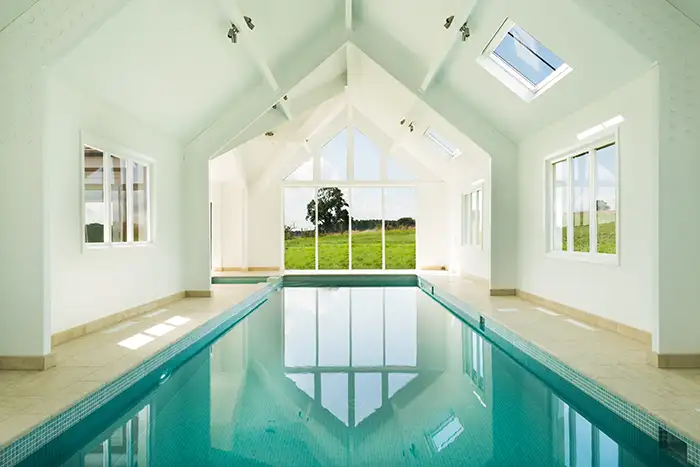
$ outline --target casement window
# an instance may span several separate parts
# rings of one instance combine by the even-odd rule
[[[562,59],[527,32],[507,18],[477,60],[480,65],[511,90],[528,102],[539,96],[573,70]]]
[[[615,138],[611,137],[582,147],[562,157],[546,160],[547,178],[547,212],[549,237],[548,241],[550,253],[559,256],[608,262],[617,260],[619,220],[618,199],[618,144]]]
[[[83,149],[83,207],[84,243],[89,246],[100,246],[141,244],[151,242],[150,164],[133,157],[124,157],[118,152],[109,150],[103,146],[84,144]]]
[[[462,205],[462,245],[467,245],[481,248],[483,244],[483,190],[480,188],[463,196]]]

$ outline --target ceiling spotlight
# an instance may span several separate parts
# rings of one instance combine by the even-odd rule
[[[412,132],[414,131],[414,122],[410,122],[412,123],[409,123],[409,127],[411,133]]]
[[[445,29],[449,29],[450,28],[452,24],[454,19],[454,15],[453,15],[446,18],[444,26]]]
[[[470,36],[470,30],[467,24],[467,22],[465,22],[460,28],[460,30],[459,30],[462,34],[462,40],[463,42],[467,40]]]
[[[276,102],[272,107],[272,109],[276,110],[278,108],[278,104]]]
[[[228,32],[228,37],[231,41],[233,44],[237,43],[237,36],[240,32],[239,28],[235,25],[236,24],[231,23],[231,27]]]
[[[272,131],[267,131],[266,133],[265,131],[265,136],[271,137],[274,136],[274,132]]]
[[[287,101],[288,100],[288,96],[286,94],[284,97],[283,95],[283,100]]]
[[[406,120],[404,117],[400,122],[400,125],[404,126],[403,125],[405,124]]]
[[[246,24],[250,30],[253,30],[255,27],[251,18],[247,16],[244,16],[244,19]]]

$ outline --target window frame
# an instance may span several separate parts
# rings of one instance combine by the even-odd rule
[[[550,258],[605,264],[616,266],[620,265],[621,204],[620,162],[621,148],[619,133],[619,128],[602,135],[598,134],[584,141],[580,144],[544,158],[545,182],[544,218],[545,230],[545,255]],[[615,168],[616,172],[615,183],[616,208],[615,243],[615,254],[598,253],[598,230],[596,192],[597,185],[596,166],[598,150],[611,145],[615,145],[616,151]],[[573,197],[573,162],[574,157],[589,154],[589,179],[588,183],[589,195],[589,252],[574,251],[574,234],[572,217]],[[554,164],[567,160],[567,226],[567,250],[554,250],[554,224],[553,220],[554,192],[553,186],[554,180]]]
[[[483,183],[479,183],[470,191],[462,194],[461,201],[462,205],[461,210],[462,219],[461,245],[483,250],[484,244],[483,238],[484,236],[484,196]],[[471,209],[473,197],[478,193],[476,204],[477,206],[477,219],[478,223],[476,231],[473,239],[472,231],[473,223],[472,225]]]
[[[479,55],[477,62],[487,71],[526,102],[530,102],[541,95],[573,71],[572,67],[522,26],[518,26],[560,59],[563,63],[536,86],[514,67],[497,55],[495,51],[512,28],[518,24],[507,17]]]
[[[155,236],[154,221],[154,204],[152,198],[152,186],[154,182],[154,163],[153,159],[93,134],[81,131],[79,139],[80,169],[80,203],[81,237],[82,251],[116,248],[139,247],[153,245]],[[85,224],[86,220],[85,205],[86,200],[85,179],[85,150],[86,146],[100,150],[103,154],[103,175],[102,181],[105,204],[104,208],[105,214],[104,241],[99,243],[88,243],[87,240]],[[126,209],[127,241],[121,242],[115,242],[112,238],[112,222],[113,218],[111,192],[112,187],[110,177],[113,166],[112,161],[112,156],[126,162],[125,182],[126,186]],[[133,182],[133,174],[134,162],[146,168],[146,202],[148,234],[148,239],[144,241],[134,241]]]

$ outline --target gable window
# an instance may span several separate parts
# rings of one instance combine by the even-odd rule
[[[548,89],[573,69],[562,59],[522,28],[507,19],[489,43],[478,60],[481,65],[495,77],[524,100],[531,101]]]
[[[611,137],[585,146],[565,156],[552,159],[546,161],[547,174],[549,250],[553,254],[582,259],[599,259],[604,261],[615,260],[618,249],[618,167],[617,142]]]
[[[462,245],[467,245],[481,248],[483,244],[483,190],[480,188],[463,196],[462,205]]]
[[[150,188],[150,167],[147,163],[123,156],[117,152],[101,149],[93,145],[83,145],[83,200],[84,244],[96,246],[143,243],[149,242],[151,237]]]
[[[425,134],[425,136],[442,150],[447,153],[450,157],[455,158],[461,154],[461,150],[455,146],[446,139],[432,128],[428,128]]]

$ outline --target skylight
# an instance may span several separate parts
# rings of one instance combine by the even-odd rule
[[[441,149],[453,158],[461,154],[460,149],[453,145],[446,139],[432,128],[428,128],[428,129],[424,135]]]
[[[439,452],[453,442],[464,430],[464,429],[458,418],[454,414],[444,421],[430,436],[430,439],[436,451]]]
[[[481,65],[513,91],[526,101],[530,101],[549,88],[572,70],[562,59],[523,29],[507,19],[487,47],[479,60]]]

